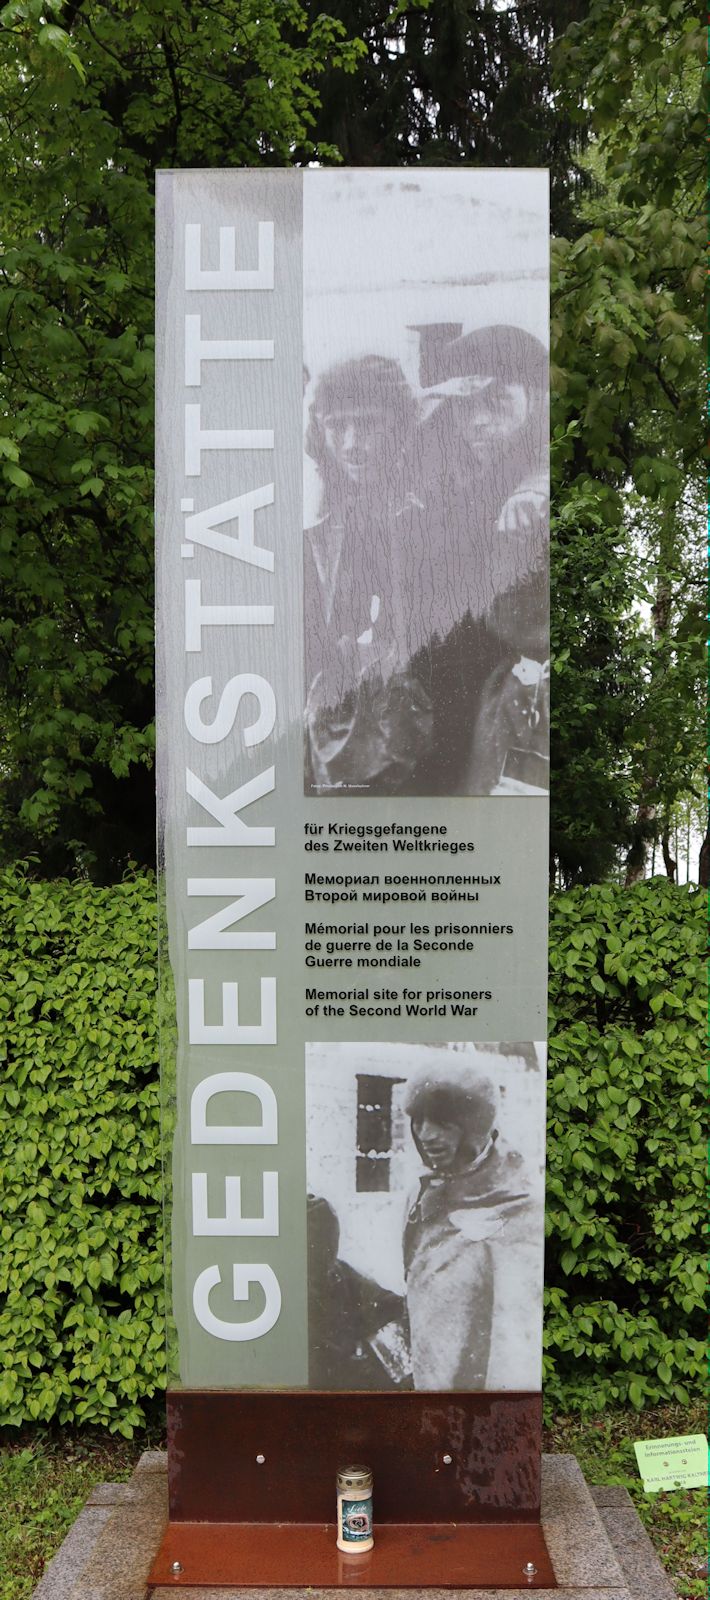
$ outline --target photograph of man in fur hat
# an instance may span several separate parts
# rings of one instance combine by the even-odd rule
[[[527,1389],[540,1383],[541,1348],[544,1108],[544,1047],[536,1045],[349,1043],[307,1045],[307,1177],[309,1192],[309,1336],[313,1372],[330,1362],[328,1386],[433,1390]],[[318,1223],[326,1215],[338,1242],[336,1263],[324,1248]],[[357,1304],[342,1285],[358,1284]]]
[[[404,1100],[414,1142],[425,1168],[407,1213],[403,1245],[414,1384],[418,1389],[485,1389],[490,1358],[494,1305],[496,1260],[492,1242],[523,1238],[530,1211],[531,1185],[521,1153],[502,1144],[499,1136],[500,1100],[492,1079],[475,1068],[458,1066],[455,1061],[426,1068],[411,1081]]]

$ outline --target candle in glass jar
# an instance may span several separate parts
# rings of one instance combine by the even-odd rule
[[[360,1464],[341,1468],[337,1475],[337,1548],[348,1553],[362,1553],[372,1549],[374,1542],[372,1528],[372,1499],[373,1477],[370,1469]]]

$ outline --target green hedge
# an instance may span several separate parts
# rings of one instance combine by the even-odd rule
[[[144,876],[104,890],[82,882],[34,882],[13,871],[0,877],[0,1014],[2,1021],[3,1186],[0,1201],[0,1293],[7,1296],[0,1320],[4,1372],[0,1376],[0,1422],[19,1423],[28,1419],[104,1423],[128,1435],[146,1416],[145,1401],[165,1386],[156,985],[156,904],[154,883]]]
[[[16,870],[0,876],[3,1160],[0,1230],[1,1349],[0,1424],[50,1420],[105,1424],[126,1434],[143,1421],[165,1382],[157,1049],[155,884],[145,875],[104,890],[84,883],[38,882]],[[551,927],[551,1014],[546,1356],[547,1397],[565,1405],[684,1400],[699,1371],[703,1289],[698,1241],[703,1178],[699,1077],[704,897],[657,879],[627,891],[606,886],[577,890],[553,900]]]
[[[704,1213],[704,952],[706,932],[706,896],[655,878],[626,891],[606,885],[575,890],[552,900],[550,935],[550,1039],[548,1106],[546,1390],[549,1399],[640,1405],[670,1398],[686,1404],[689,1387],[704,1378],[705,1259],[700,1247]]]

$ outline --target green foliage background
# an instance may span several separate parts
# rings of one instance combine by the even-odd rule
[[[154,882],[146,875],[107,889],[67,881],[33,882],[14,869],[1,879],[0,1028],[4,1058],[0,1098],[5,1123],[0,1268],[0,1342],[5,1358],[0,1384],[0,1421],[49,1420],[106,1423],[127,1435],[146,1417],[146,1401],[163,1387],[165,1372],[156,973],[156,902]]]
[[[705,553],[698,535],[703,486],[696,430],[704,358],[698,315],[703,280],[705,35],[692,0],[614,0],[331,0],[224,0],[205,6],[178,0],[11,0],[0,8],[0,224],[4,249],[0,265],[0,493],[4,498],[0,551],[3,612],[0,622],[0,862],[36,854],[46,878],[81,871],[101,883],[120,881],[127,862],[154,863],[153,528],[153,198],[155,169],[352,163],[356,166],[549,166],[552,198],[553,658],[551,869],[560,884],[597,882],[619,865],[641,878],[653,846],[666,839],[676,803],[701,798]],[[710,875],[710,835],[700,873]]]
[[[701,1321],[705,1292],[705,1259],[701,1241],[704,1184],[703,1079],[705,895],[655,878],[626,890],[603,884],[553,897],[551,904],[546,1294],[547,1395],[574,1404],[590,1397],[596,1409],[630,1400],[635,1407],[667,1398],[687,1404],[689,1387],[704,1373],[704,1334]]]
[[[6,1363],[0,1382],[0,1425],[51,1420],[104,1424],[127,1435],[145,1420],[165,1384],[163,1265],[159,1124],[156,881],[147,873],[108,888],[64,880],[41,883],[15,867],[0,877],[0,1010],[4,1060],[0,1094],[7,1132],[0,1216],[0,1340]],[[704,1284],[699,1240],[703,1179],[699,1073],[704,896],[656,879],[625,891],[608,885],[577,889],[553,898],[551,928],[551,1026],[549,1103],[546,1388],[549,1401],[575,1406],[686,1401],[700,1370]]]

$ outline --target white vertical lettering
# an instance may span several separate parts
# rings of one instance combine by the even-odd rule
[[[274,553],[254,543],[255,512],[274,503],[274,483],[219,504],[205,511],[188,516],[185,528],[185,539],[190,542],[183,545],[181,553],[185,558],[194,555],[193,545],[197,543],[270,572],[274,571]],[[215,530],[214,524],[236,519],[240,525],[237,539]],[[193,501],[188,499],[182,503],[182,509],[192,511]]]
[[[239,626],[274,625],[274,606],[234,605],[203,605],[201,598],[201,579],[188,579],[185,583],[185,627],[186,649],[189,653],[202,651],[202,628],[212,626]]]
[[[273,1090],[263,1079],[252,1073],[235,1071],[226,1071],[213,1074],[196,1086],[191,1096],[190,1115],[191,1138],[192,1144],[276,1144],[278,1137],[278,1117],[276,1097]],[[212,1097],[223,1093],[237,1093],[248,1094],[258,1099],[261,1110],[261,1121],[256,1124],[234,1125],[207,1125],[207,1110]]]
[[[235,262],[236,252],[236,229],[230,226],[220,226],[219,231],[219,266],[217,270],[203,269],[201,263],[201,224],[185,224],[185,290],[272,290],[274,286],[274,224],[270,221],[258,222],[258,264],[256,269],[237,269]]]
[[[273,790],[275,785],[275,770],[273,766],[249,780],[224,798],[217,796],[187,768],[186,775],[187,793],[219,821],[220,827],[187,827],[187,846],[275,846],[275,827],[250,827],[236,813]],[[256,740],[248,741],[245,734],[245,744]]]
[[[193,1309],[198,1322],[206,1331],[225,1341],[242,1342],[258,1338],[270,1331],[278,1320],[281,1308],[281,1294],[278,1280],[272,1269],[265,1264],[246,1267],[235,1264],[233,1268],[233,1296],[236,1303],[250,1300],[252,1284],[258,1284],[263,1292],[265,1300],[264,1310],[257,1317],[245,1322],[229,1322],[219,1318],[210,1310],[209,1299],[210,1291],[222,1282],[218,1265],[207,1268],[197,1277],[193,1290]]]
[[[250,693],[258,700],[259,714],[256,722],[248,725],[242,735],[245,746],[250,748],[262,742],[272,732],[276,714],[275,696],[271,685],[259,675],[249,673],[236,676],[228,681],[222,693],[214,720],[206,724],[200,716],[200,708],[204,700],[212,696],[212,678],[206,677],[195,681],[187,690],[184,703],[185,724],[192,737],[202,744],[220,743],[232,730],[242,698]]]
[[[201,336],[201,318],[199,314],[187,314],[185,318],[185,387],[201,386],[201,362],[211,360],[274,360],[274,340],[231,340],[221,339],[203,340]]]
[[[203,1172],[192,1173],[193,1233],[196,1237],[228,1236],[233,1237],[277,1237],[279,1232],[278,1175],[276,1171],[264,1171],[263,1176],[263,1204],[262,1215],[245,1217],[242,1213],[241,1202],[241,1177],[225,1176],[225,1216],[214,1217],[209,1215],[207,1174]]]
[[[276,890],[275,878],[250,878],[228,879],[199,878],[187,880],[187,897],[205,897],[235,895],[239,898],[191,928],[188,933],[188,949],[276,949],[276,934],[271,931],[238,932],[226,931],[230,925],[257,910],[274,899]]]
[[[225,982],[221,983],[222,1009],[222,1021],[215,1024],[205,1022],[205,980],[198,978],[188,980],[188,1031],[190,1044],[235,1045],[268,1045],[277,1043],[276,980],[272,977],[262,977],[260,981],[260,1019],[257,1024],[240,1025],[238,995],[239,987],[237,982]]]
[[[254,450],[274,449],[274,430],[201,429],[201,404],[187,404],[185,408],[185,472],[188,477],[201,475],[201,456],[203,451]]]

